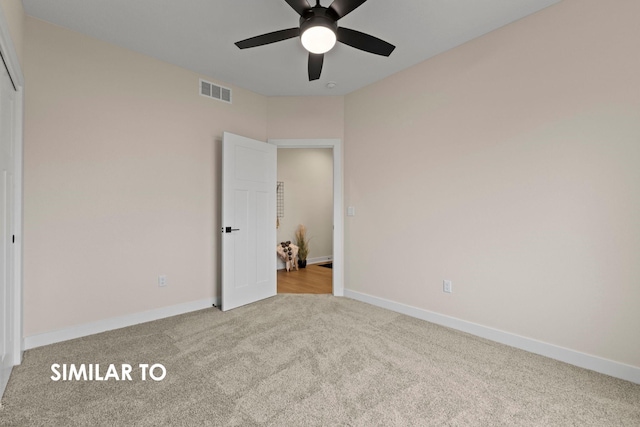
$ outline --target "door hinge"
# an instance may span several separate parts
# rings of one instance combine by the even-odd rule
[[[12,243],[15,243],[15,235],[12,235]]]

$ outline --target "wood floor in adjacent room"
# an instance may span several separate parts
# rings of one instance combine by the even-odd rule
[[[319,264],[313,264],[298,270],[287,271],[283,269],[277,271],[277,293],[288,293],[325,294],[332,294],[332,268],[321,267]]]

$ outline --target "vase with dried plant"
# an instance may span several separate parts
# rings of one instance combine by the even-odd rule
[[[309,240],[310,240],[307,236],[307,229],[303,224],[299,224],[295,232],[296,245],[298,246],[298,264],[299,268],[305,268],[307,263],[307,257],[309,253]]]

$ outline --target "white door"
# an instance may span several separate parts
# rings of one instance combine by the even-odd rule
[[[276,295],[277,291],[276,260],[275,252],[276,238],[276,205],[277,146],[225,132],[223,136],[222,155],[223,159],[222,172],[222,285],[221,289],[222,297],[221,309],[225,311]]]
[[[13,256],[13,237],[14,223],[12,214],[14,210],[13,185],[14,146],[13,141],[13,118],[15,93],[7,71],[4,66],[0,64],[0,396],[8,381],[11,369],[14,364],[13,356],[14,352],[14,329],[13,325],[14,313]]]

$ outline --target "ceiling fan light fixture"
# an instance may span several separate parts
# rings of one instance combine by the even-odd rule
[[[336,33],[331,29],[326,26],[320,25],[311,26],[304,31],[301,36],[301,42],[305,49],[314,54],[323,54],[332,49],[335,45],[337,40]]]
[[[337,39],[337,25],[336,20],[327,15],[327,8],[316,7],[312,9],[300,19],[300,36],[303,47],[308,51],[315,54],[323,54],[329,51],[335,46]]]

